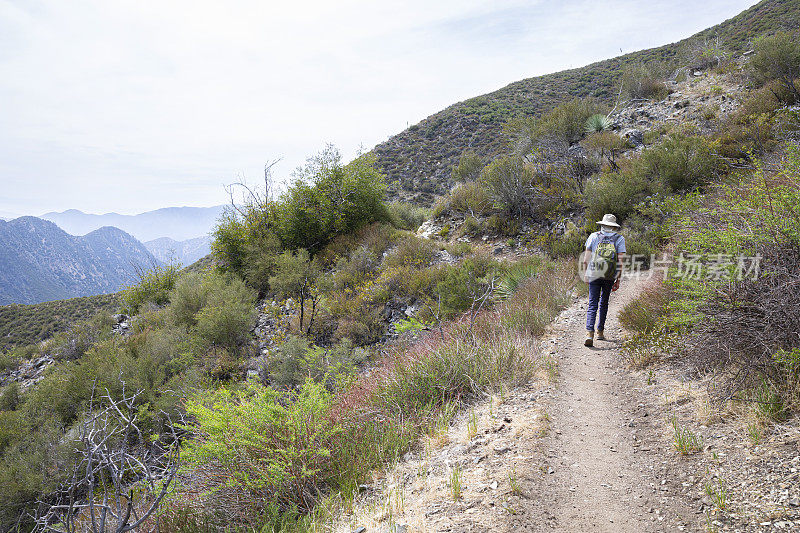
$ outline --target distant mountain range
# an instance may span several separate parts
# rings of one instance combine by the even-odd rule
[[[175,260],[184,266],[188,266],[200,259],[211,253],[210,243],[211,239],[207,236],[203,236],[181,241],[177,241],[167,237],[163,237],[143,243],[146,248],[160,261],[164,263],[169,263]]]
[[[148,269],[159,262],[137,239],[120,229],[111,227],[101,227],[81,237],[70,235],[54,223],[34,217],[25,216],[9,221],[0,221],[0,305],[15,303],[25,304],[83,296],[115,292],[137,279],[136,270],[140,268]]]
[[[183,241],[208,235],[213,229],[225,206],[220,205],[211,207],[169,207],[133,215],[123,215],[113,212],[100,215],[84,213],[74,208],[63,212],[50,212],[38,217],[56,223],[60,228],[73,235],[84,235],[101,227],[108,226],[119,228],[143,242],[167,237],[176,241]]]

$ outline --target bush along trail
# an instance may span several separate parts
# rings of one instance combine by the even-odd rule
[[[583,347],[586,297],[575,297],[574,303],[560,314],[538,344],[538,357],[543,363],[538,378],[516,388],[503,390],[461,415],[450,429],[428,438],[419,450],[410,453],[386,476],[363,488],[369,492],[351,513],[341,519],[339,531],[352,531],[364,526],[367,531],[704,531],[707,516],[680,488],[685,464],[681,463],[669,437],[669,425],[659,399],[646,390],[641,377],[626,369],[619,352],[623,333],[616,315],[645,282],[628,278],[611,300],[606,341],[597,341],[594,348]]]

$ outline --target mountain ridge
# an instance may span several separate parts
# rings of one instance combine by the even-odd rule
[[[129,234],[115,227],[101,227],[81,237],[69,234],[52,222],[35,217],[26,216],[9,221],[0,221],[0,305],[15,303],[32,303],[115,292],[127,284],[136,280],[137,269],[146,269],[158,264],[157,260],[142,244]]]
[[[739,54],[748,49],[752,39],[764,32],[800,27],[800,0],[764,0],[735,16],[684,39],[657,47],[625,54],[579,67],[513,82],[497,90],[454,103],[378,144],[372,150],[389,183],[389,196],[429,206],[436,196],[447,192],[452,184],[451,169],[465,150],[472,150],[488,160],[501,153],[506,141],[502,132],[503,126],[509,119],[525,116],[538,116],[569,99],[593,97],[607,103],[611,103],[618,93],[618,83],[625,67],[643,63],[672,61],[681,53],[682,47],[696,40],[718,37],[730,52]]]
[[[70,209],[60,212],[49,212],[37,217],[55,223],[68,233],[75,235],[84,235],[103,226],[111,226],[119,228],[142,242],[149,241],[163,237],[168,237],[177,241],[181,241],[209,235],[225,207],[221,205],[208,207],[194,207],[190,206],[166,207],[131,215],[126,215],[113,212],[98,214],[85,213],[77,209]]]
[[[174,260],[185,266],[192,264],[211,253],[211,240],[209,236],[203,236],[179,241],[166,237],[162,237],[152,240],[144,242],[143,245],[160,261],[164,263],[169,263]]]

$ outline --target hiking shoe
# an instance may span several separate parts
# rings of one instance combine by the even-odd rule
[[[593,345],[594,331],[587,331],[587,337],[584,343],[585,347],[592,347]]]
[[[606,338],[604,335],[604,330],[598,330],[597,333],[597,340],[606,340]]]

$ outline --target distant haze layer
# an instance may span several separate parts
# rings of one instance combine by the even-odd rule
[[[101,227],[112,226],[120,229],[144,242],[166,237],[176,241],[181,241],[206,236],[212,231],[225,206],[220,205],[211,207],[169,207],[133,215],[123,215],[115,213],[97,214],[89,214],[73,209],[62,212],[52,212],[44,214],[40,218],[56,223],[61,229],[73,235],[84,235]]]

